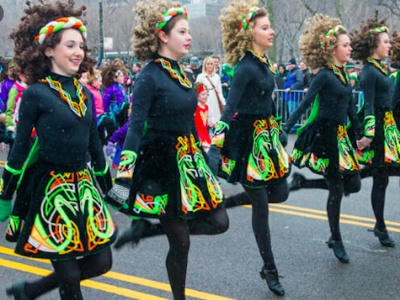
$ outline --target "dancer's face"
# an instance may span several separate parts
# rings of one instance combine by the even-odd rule
[[[338,36],[338,40],[336,48],[334,49],[332,53],[333,61],[335,65],[342,66],[350,60],[352,51],[353,50],[350,44],[350,39],[348,35],[346,34],[341,34]]]
[[[61,38],[60,43],[53,48],[47,48],[45,54],[48,56],[52,56],[51,61],[52,67],[52,71],[57,74],[65,76],[71,76],[77,73],[79,69],[81,63],[84,57],[84,41],[82,35],[79,30],[70,28],[72,29],[64,29],[61,33]]]
[[[263,53],[273,45],[273,40],[275,33],[273,29],[271,27],[269,19],[267,16],[263,16],[265,17],[260,17],[255,19],[254,24],[254,37],[253,46],[254,50],[255,50],[261,54]]]
[[[168,35],[162,31],[158,34],[161,41],[161,44],[159,52],[162,55],[172,59],[177,60],[187,55],[190,49],[191,45],[192,37],[190,33],[189,23],[186,19],[182,18],[177,21],[174,26],[171,30]]]
[[[390,50],[392,46],[390,42],[389,35],[385,32],[379,34],[379,38],[378,45],[374,52],[373,57],[379,59],[387,58],[389,55]]]

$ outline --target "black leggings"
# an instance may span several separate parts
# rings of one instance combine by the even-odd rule
[[[265,266],[268,270],[276,268],[271,247],[271,240],[269,226],[269,209],[268,205],[270,197],[273,197],[275,202],[281,202],[287,199],[289,193],[286,179],[280,182],[280,183],[273,186],[274,193],[272,193],[265,188],[256,188],[244,187],[245,190],[250,200],[252,207],[252,224],[253,230],[260,254],[263,260]]]
[[[366,165],[361,171],[361,178],[372,176],[373,180],[373,185],[371,193],[371,202],[373,210],[376,220],[376,228],[380,230],[386,229],[384,218],[384,211],[386,190],[389,180],[389,176],[400,176],[400,168],[396,167],[385,167],[377,168],[370,165]]]
[[[372,170],[373,184],[371,195],[371,202],[373,210],[376,220],[376,228],[381,230],[386,228],[384,217],[384,211],[385,201],[386,189],[388,185],[389,179],[389,175],[387,169],[381,168],[377,169]]]
[[[229,228],[229,220],[225,209],[220,207],[207,217],[195,219],[189,221],[184,219],[177,218],[169,219],[160,219],[160,220],[168,239],[170,248],[169,249],[166,260],[166,267],[173,295],[175,300],[181,300],[185,299],[185,290],[188,256],[190,245],[190,234],[201,235],[199,234],[211,235],[223,233]]]
[[[340,218],[341,202],[344,194],[356,193],[360,190],[361,186],[361,179],[359,174],[355,174],[353,175],[348,175],[342,176],[338,175],[334,176],[325,176],[324,179],[305,180],[302,184],[302,188],[321,189],[327,189],[329,192],[327,204],[327,210],[328,218],[331,234],[333,240],[341,240],[340,226],[339,223]]]
[[[112,265],[112,257],[110,248],[108,248],[100,253],[84,257],[80,259],[76,259],[61,261],[51,261],[55,272],[34,282],[28,283],[25,284],[25,291],[29,299],[34,299],[58,287],[61,300],[83,300],[80,285],[80,281],[99,276],[109,271]]]
[[[349,195],[349,194],[358,192],[359,191],[361,187],[360,176],[359,174],[356,174],[352,175],[347,175],[343,176],[342,182],[343,186],[343,191],[345,195]],[[301,188],[312,189],[320,189],[331,190],[328,186],[327,181],[328,180],[325,176],[324,179],[307,179],[302,182],[301,187]],[[330,177],[339,179],[342,177],[339,175],[335,176]]]

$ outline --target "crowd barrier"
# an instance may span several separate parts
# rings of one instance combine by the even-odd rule
[[[305,92],[301,90],[297,90],[291,91],[287,93],[282,89],[276,89],[273,93],[273,98],[276,104],[277,111],[277,115],[282,117],[282,123],[285,123],[291,114],[295,111],[299,104],[305,96]],[[357,109],[362,106],[363,97],[363,93],[359,91],[353,91],[353,101]],[[312,108],[312,104],[300,118],[295,125],[295,127],[298,127],[305,123],[310,115]]]

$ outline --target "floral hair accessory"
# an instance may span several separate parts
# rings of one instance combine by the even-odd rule
[[[259,9],[259,7],[251,7],[243,17],[243,18],[238,30],[239,32],[244,31],[246,30],[251,20]]]
[[[336,26],[332,28],[324,35],[323,40],[325,40],[330,37],[336,36],[337,34],[341,32],[342,33],[347,33],[347,30],[341,25],[336,25]]]
[[[84,38],[86,39],[87,35],[87,31],[85,26],[83,25],[82,21],[74,17],[64,17],[55,20],[48,23],[43,27],[40,30],[38,35],[36,35],[34,39],[37,43],[42,44],[44,41],[50,34],[58,32],[64,29],[74,28],[80,30]]]
[[[379,27],[375,27],[364,32],[364,35],[368,35],[372,33],[373,34],[378,33],[382,33],[384,32],[389,33],[389,31],[388,27],[384,26],[377,26]]]
[[[183,15],[187,21],[189,17],[188,14],[187,10],[183,7],[174,7],[169,9],[164,13],[163,20],[158,22],[157,22],[156,26],[157,32],[160,32],[172,18],[178,15]]]

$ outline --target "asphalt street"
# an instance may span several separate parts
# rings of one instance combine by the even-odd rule
[[[362,181],[362,191],[344,198],[342,204],[341,227],[344,244],[350,257],[350,264],[343,264],[338,261],[326,244],[329,234],[326,212],[327,190],[300,190],[291,193],[288,200],[281,204],[270,205],[270,223],[273,249],[277,265],[286,294],[278,299],[304,299],[310,300],[337,299],[360,299],[383,300],[400,299],[400,199],[399,178],[392,176],[387,190],[385,214],[390,235],[398,244],[395,248],[389,249],[381,246],[377,238],[368,230],[374,227],[374,219],[370,202],[372,180],[368,178]],[[265,282],[259,276],[262,264],[251,228],[251,208],[246,205],[229,209],[230,227],[225,234],[214,236],[192,236],[187,279],[187,299],[210,299],[214,300],[241,299],[277,299],[269,290]],[[84,299],[109,300],[136,299],[171,299],[172,295],[170,291],[165,266],[165,258],[169,247],[165,236],[144,239],[134,248],[128,246],[119,251],[113,250],[114,263],[112,271],[100,277],[82,282]],[[5,288],[15,281],[24,280],[34,280],[51,272],[51,266],[48,261],[27,259],[13,254],[13,245],[2,238],[0,242],[0,299],[6,299]],[[113,215],[120,230],[129,227],[130,219],[114,210]],[[227,195],[241,191],[241,187],[237,185],[222,184]],[[40,298],[44,300],[59,299],[58,292],[54,291]],[[307,170],[293,169],[310,178],[319,178]],[[5,233],[6,223],[1,223],[0,232]],[[0,152],[0,159],[5,160],[6,152]],[[289,151],[295,137],[290,136]]]

